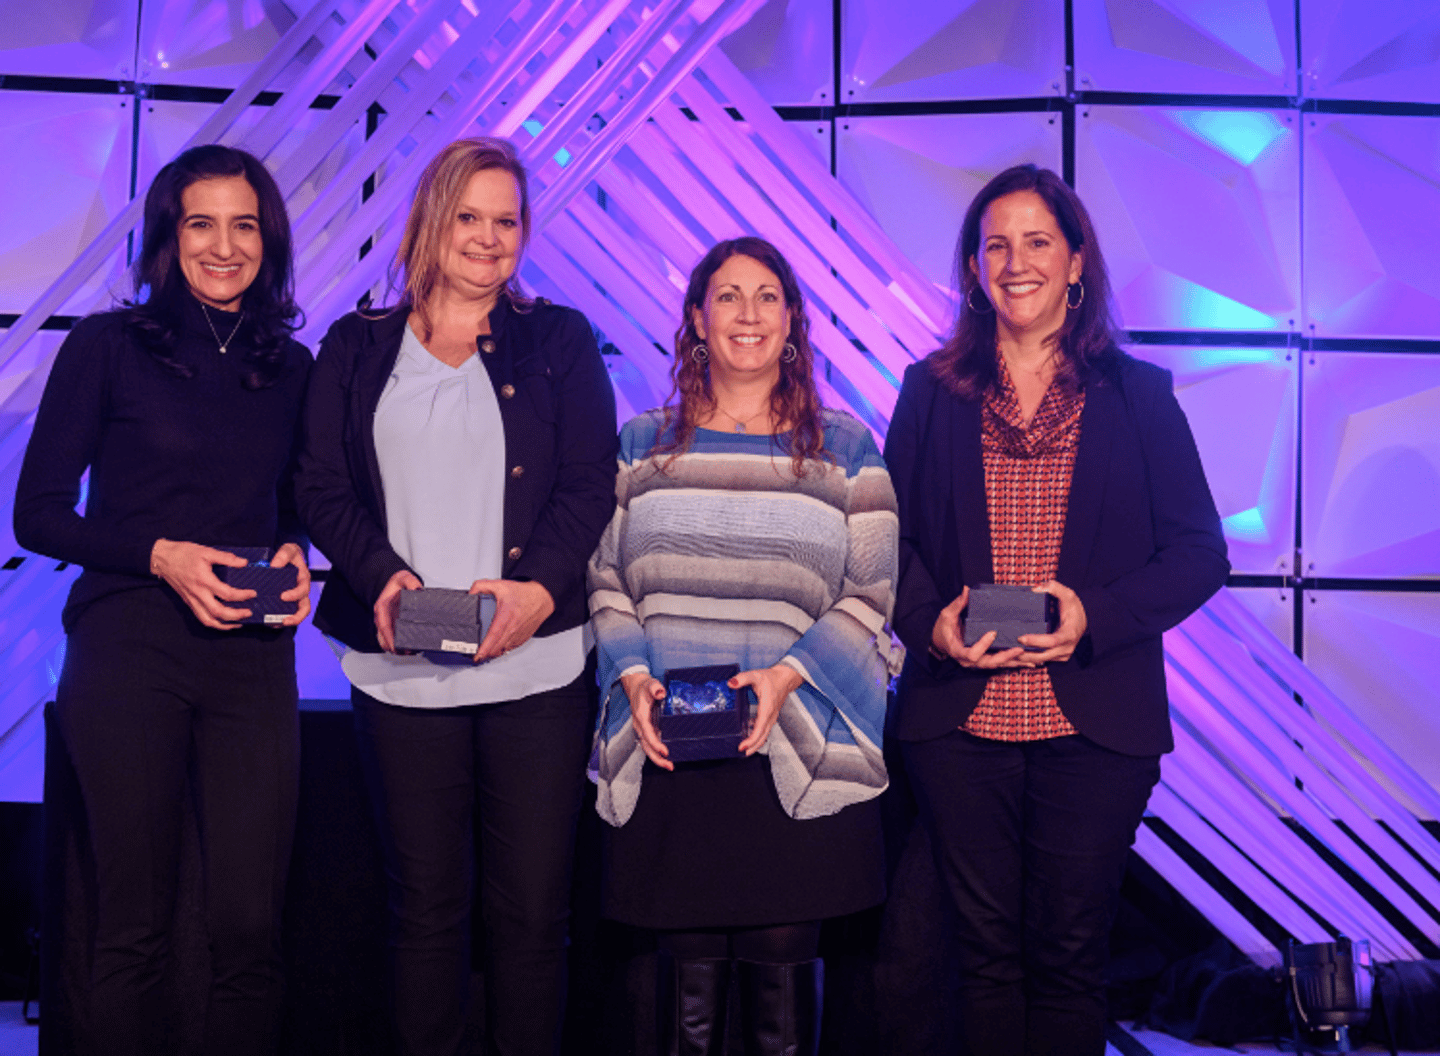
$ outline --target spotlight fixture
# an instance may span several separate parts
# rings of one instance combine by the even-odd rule
[[[1287,946],[1285,962],[1290,986],[1289,1014],[1294,1031],[1296,1052],[1313,1051],[1302,1043],[1301,1031],[1333,1032],[1336,1052],[1351,1052],[1350,1028],[1363,1026],[1370,1018],[1374,977],[1374,967],[1368,940],[1354,940],[1341,936],[1331,943],[1298,944],[1291,940]]]

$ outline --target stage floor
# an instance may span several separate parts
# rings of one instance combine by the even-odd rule
[[[1215,1045],[1187,1043],[1159,1032],[1143,1031],[1134,1034],[1127,1031],[1130,1042],[1124,1053],[1112,1045],[1107,1047],[1106,1056],[1187,1056],[1204,1053],[1237,1052],[1262,1054],[1278,1052],[1272,1045],[1247,1043],[1232,1049],[1223,1049]],[[38,1028],[24,1023],[19,1002],[0,1002],[0,1056],[38,1056]],[[1355,1051],[1370,1053],[1379,1053],[1389,1051],[1377,1046],[1372,1045]],[[1419,1054],[1401,1052],[1400,1056],[1419,1056]]]

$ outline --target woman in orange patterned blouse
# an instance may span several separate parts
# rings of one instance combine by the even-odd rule
[[[1117,347],[1106,268],[1088,215],[1076,195],[1052,172],[1025,164],[995,176],[968,207],[957,249],[958,288],[965,300],[948,344],[907,371],[884,451],[900,500],[901,538],[895,628],[909,649],[899,693],[897,731],[943,882],[959,911],[963,1032],[972,1056],[1024,1053],[1100,1056],[1105,1050],[1104,964],[1127,853],[1159,772],[1159,754],[1172,749],[1160,635],[1199,607],[1223,583],[1229,567],[1219,521],[1187,423],[1164,370],[1132,359]],[[1054,633],[1021,636],[1017,647],[996,650],[993,630],[967,647],[963,630],[971,586],[990,583],[1027,586],[1056,597],[1060,620]]]

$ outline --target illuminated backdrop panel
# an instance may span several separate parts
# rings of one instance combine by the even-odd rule
[[[0,113],[0,134],[8,145],[0,173],[0,202],[4,202],[4,222],[0,226],[0,312],[21,312],[38,298],[129,200],[133,98],[7,90]],[[61,309],[68,314],[84,314],[110,302],[113,293],[124,293],[124,251],[111,254],[108,265],[86,281]]]
[[[1376,336],[1422,338],[1440,336],[1440,117],[1412,116],[1311,114],[1305,116],[1306,155],[1304,196],[1306,303],[1310,331],[1318,336]]]
[[[834,36],[832,0],[769,0],[747,24],[724,40],[720,47],[767,101],[776,105],[822,105],[832,103],[834,90]]]
[[[134,76],[135,41],[138,12],[137,0],[43,0],[44,17],[37,17],[35,0],[0,0],[0,73],[22,75],[103,78],[129,78]]]
[[[1082,90],[1206,94],[1294,95],[1295,88],[1296,44],[1295,6],[1290,0],[1097,0],[1074,4],[1076,86]]]
[[[1173,347],[1142,345],[1128,348],[1131,353],[1172,371],[1176,395],[1188,418],[1225,531],[1233,572],[1256,574],[1291,573],[1295,538],[1296,395],[1299,370],[1298,357],[1283,348]]]
[[[1440,741],[1440,710],[1433,706],[1440,679],[1440,594],[1355,591],[1312,592],[1306,605],[1304,650],[1307,665],[1348,703],[1355,716],[1384,741],[1435,788],[1440,788],[1440,755],[1434,748]]]
[[[1304,508],[1302,544],[1307,573],[1322,576],[1385,577],[1440,577],[1440,388],[1440,355],[1423,355],[1327,352],[1308,357],[1304,366]]]
[[[1307,95],[1328,98],[1440,103],[1440,5],[1428,1],[1376,3],[1367,0],[1305,0],[1297,6],[1305,52],[1303,89]]]
[[[173,84],[236,88],[257,63],[261,62],[299,15],[314,7],[316,0],[291,0],[287,3],[252,1],[217,3],[212,0],[146,0],[140,7],[137,79],[160,84]],[[281,87],[290,79],[281,78]]]
[[[1087,106],[1078,111],[1076,141],[1077,189],[1091,212],[1109,264],[1122,323],[1131,329],[1285,331],[1298,322],[1300,298],[1299,189],[1300,155],[1295,113],[1286,111],[1110,106]]]
[[[841,0],[841,102],[1054,96],[1063,93],[1065,82],[1064,0],[957,0],[947,3],[897,3],[892,0]]]
[[[967,204],[990,177],[1017,163],[1032,162],[1058,171],[1062,163],[1061,115],[1034,112],[849,118],[840,122],[836,134],[837,175],[902,250],[939,287],[948,291],[953,283],[954,244]]]

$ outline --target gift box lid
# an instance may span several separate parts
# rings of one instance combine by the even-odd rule
[[[493,614],[494,599],[492,595],[475,594],[448,588],[423,588],[416,590],[404,590],[400,592],[397,619],[420,625],[450,625],[461,624],[479,627],[484,620],[481,601],[488,600]]]

